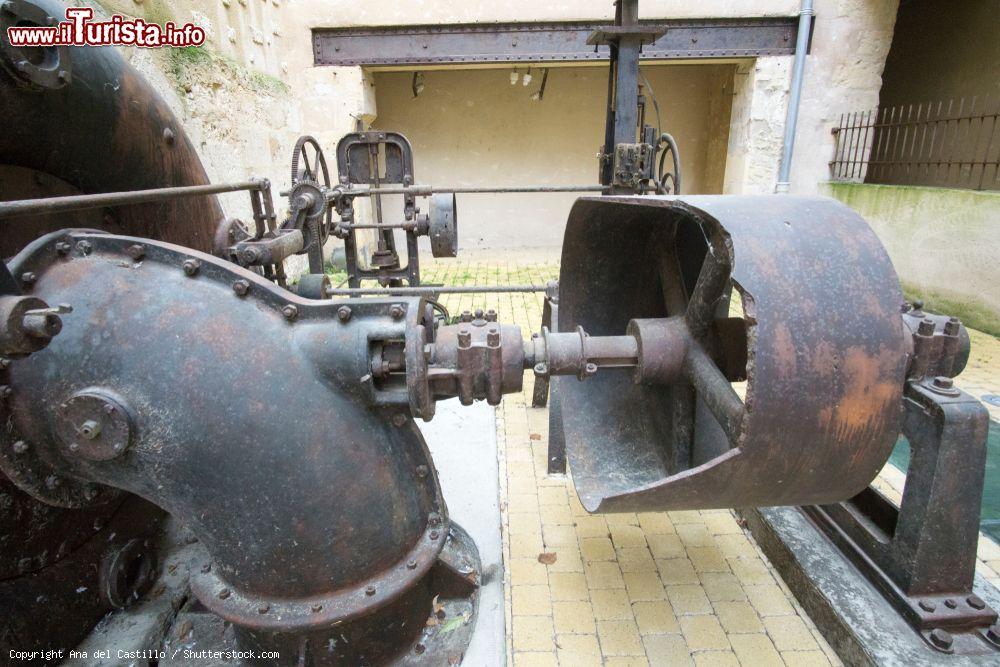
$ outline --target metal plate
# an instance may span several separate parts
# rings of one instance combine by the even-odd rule
[[[690,458],[680,467],[675,452],[681,437],[673,427],[682,387],[635,385],[627,372],[606,372],[584,382],[562,381],[559,391],[570,464],[583,505],[590,511],[631,511],[822,503],[845,499],[864,488],[886,461],[900,427],[900,406],[906,357],[900,312],[902,297],[895,272],[875,234],[857,214],[833,200],[792,197],[703,197],[682,198],[625,197],[580,199],[570,214],[561,261],[559,329],[567,331],[580,324],[592,335],[620,335],[631,318],[670,316],[664,298],[672,288],[691,295],[710,239],[717,239],[733,264],[732,282],[742,299],[748,339],[745,417],[736,442],[730,442],[700,396],[696,401]],[[661,275],[665,258],[674,257],[676,267]]]
[[[590,34],[611,22],[586,22],[473,24],[440,26],[403,26],[348,28],[317,28],[312,33],[315,65],[400,65],[436,63],[569,62],[606,61],[609,57],[608,46],[596,48],[586,43]],[[665,30],[665,34],[654,43],[643,47],[642,60],[751,57],[795,54],[798,18],[794,17],[764,17],[745,19],[677,19],[642,21],[641,25]]]

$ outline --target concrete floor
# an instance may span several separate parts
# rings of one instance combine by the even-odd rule
[[[577,500],[571,477],[546,475],[547,410],[530,408],[533,377],[526,373],[524,392],[507,396],[495,413],[504,572],[507,662],[515,667],[534,665],[836,665],[840,662],[753,540],[729,511],[588,515]],[[557,253],[534,250],[500,255],[464,254],[457,259],[430,261],[423,268],[424,282],[451,284],[541,284],[558,276]],[[454,313],[478,307],[496,308],[502,321],[514,321],[526,336],[540,328],[542,296],[530,294],[448,296],[443,303]],[[972,359],[957,384],[977,395],[1000,392],[1000,340],[974,332]],[[1000,586],[1000,548],[988,538],[981,539],[979,570],[983,576]],[[898,499],[904,476],[889,465],[875,484]],[[471,664],[493,664],[481,652]],[[995,419],[1000,410],[990,408]]]

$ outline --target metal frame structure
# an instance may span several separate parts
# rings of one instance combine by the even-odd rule
[[[586,40],[593,33],[611,26],[613,22],[588,22],[471,24],[439,26],[435,25],[350,28],[318,28],[313,30],[313,51],[315,65],[350,66],[385,66],[470,63],[605,62],[611,57],[608,45],[595,47]],[[640,58],[647,60],[710,58],[737,58],[794,54],[798,27],[796,17],[770,17],[753,19],[696,19],[640,21],[641,26],[664,33],[657,40],[644,48]]]

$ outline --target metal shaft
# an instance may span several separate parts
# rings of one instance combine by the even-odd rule
[[[545,292],[545,286],[527,285],[472,285],[470,286],[442,286],[438,287],[430,286],[406,287],[371,288],[341,288],[328,290],[327,294],[331,296],[420,296],[442,294],[500,293],[524,293]]]
[[[0,219],[29,215],[36,215],[142,203],[180,198],[239,191],[262,190],[269,186],[267,179],[252,179],[234,183],[161,188],[143,190],[82,195],[0,202]]]

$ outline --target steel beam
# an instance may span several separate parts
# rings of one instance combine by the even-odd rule
[[[316,65],[380,65],[384,66],[429,64],[608,61],[609,46],[594,47],[586,43],[590,33],[613,24],[595,21],[587,22],[469,24],[439,26],[410,26],[319,28],[313,30],[314,61]],[[639,21],[639,25],[665,29],[666,33],[654,43],[643,47],[640,59],[646,60],[752,57],[795,54],[798,29],[796,17],[762,17],[739,19],[677,19],[653,21]]]

